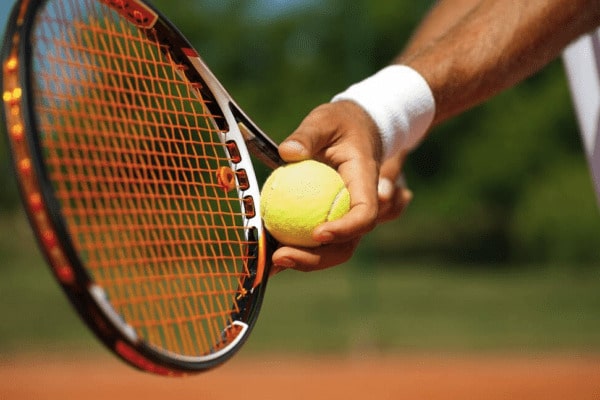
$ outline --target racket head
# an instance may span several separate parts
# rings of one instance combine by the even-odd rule
[[[3,111],[14,168],[27,215],[51,269],[78,313],[104,344],[133,367],[163,375],[179,375],[207,370],[229,359],[245,342],[258,316],[267,280],[271,247],[259,216],[259,188],[244,140],[266,137],[237,106],[180,32],[152,6],[141,0],[20,0],[15,6],[7,28],[2,54]]]

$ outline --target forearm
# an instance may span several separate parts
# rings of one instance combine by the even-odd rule
[[[591,0],[442,0],[430,13],[398,62],[408,65],[420,72],[429,84],[435,97],[436,109],[434,123],[440,122],[483,101],[518,82],[537,71],[558,55],[571,40],[600,24],[600,1]],[[460,20],[452,24],[453,18]]]
[[[437,2],[431,9],[419,25],[413,32],[403,51],[398,57],[396,61],[400,64],[405,60],[410,58],[447,33],[469,13],[482,0],[454,0],[446,1],[442,0]]]

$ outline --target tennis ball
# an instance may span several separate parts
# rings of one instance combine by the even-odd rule
[[[322,163],[312,160],[307,160],[280,167],[273,171],[266,181],[262,189],[260,211],[266,228],[281,244],[303,247],[315,247],[321,244],[313,240],[311,235],[314,229],[322,223],[339,219],[350,210],[350,195],[340,175],[332,168]]]

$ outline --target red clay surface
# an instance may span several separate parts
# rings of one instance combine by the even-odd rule
[[[365,399],[369,400],[392,399],[409,399],[446,400],[457,399],[514,400],[518,399],[537,400],[573,400],[600,399],[600,355],[588,356],[475,356],[458,357],[416,356],[325,358],[308,358],[268,356],[237,356],[226,365],[205,374],[184,378],[167,378],[154,376],[131,369],[112,357],[96,355],[92,358],[45,356],[41,358],[17,356],[0,359],[0,400],[23,399],[85,399],[89,400],[134,399],[144,400],[167,399],[290,399]]]

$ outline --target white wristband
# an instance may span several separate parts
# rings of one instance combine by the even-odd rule
[[[347,100],[357,103],[370,115],[379,129],[381,136],[385,158],[400,150],[408,151],[413,149],[422,139],[432,123],[435,112],[435,101],[429,85],[419,73],[410,67],[402,65],[392,65],[385,68],[368,78],[351,86],[346,90],[333,98],[332,102]]]

